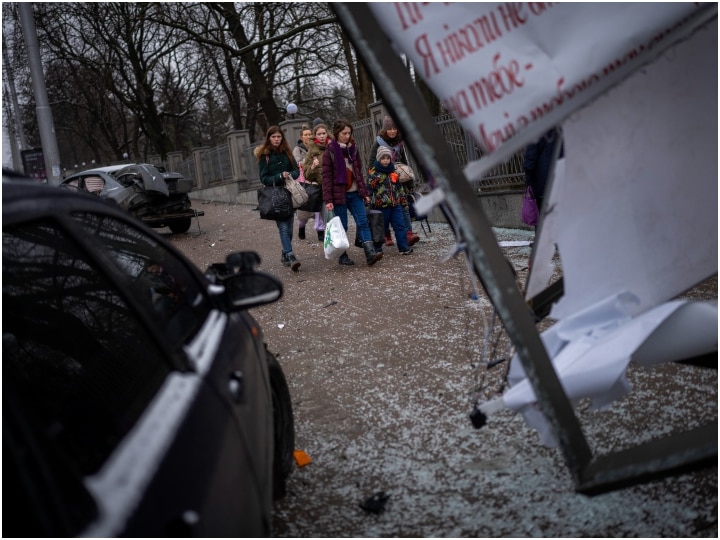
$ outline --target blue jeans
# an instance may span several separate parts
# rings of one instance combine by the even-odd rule
[[[292,241],[294,221],[294,213],[291,217],[286,220],[282,221],[276,221],[279,232],[283,253],[287,254],[293,251],[292,245]]]
[[[381,208],[383,214],[384,222],[389,232],[389,225],[392,225],[399,251],[403,252],[408,250],[407,230],[403,213],[403,207],[401,206]]]
[[[371,232],[369,226],[366,213],[365,204],[356,190],[346,194],[346,205],[334,205],[333,213],[339,217],[344,229],[347,233],[348,228],[347,211],[349,210],[354,219],[362,242],[364,243],[372,240]]]
[[[402,206],[402,213],[406,231],[411,232],[412,230],[412,222],[410,214],[409,207],[405,206]],[[386,236],[390,234],[390,221],[386,218],[384,223]],[[396,234],[397,236],[397,229]]]

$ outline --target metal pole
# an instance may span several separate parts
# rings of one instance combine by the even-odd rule
[[[19,3],[19,11],[22,30],[28,53],[28,57],[36,104],[36,111],[48,183],[58,186],[62,180],[59,155],[53,123],[52,112],[49,105],[41,62],[33,11],[33,3]]]
[[[7,51],[8,49],[4,34],[3,37],[3,71],[5,75],[5,79],[9,94],[9,103],[11,104],[14,118],[12,119],[15,127],[16,134],[20,142],[20,150],[25,150],[29,148],[19,113],[20,109],[15,84],[15,78],[14,69]]]
[[[10,103],[9,91],[7,87],[7,83],[4,80],[3,89],[3,99],[7,106],[3,108],[6,122],[5,126],[7,129],[13,165],[13,170],[17,172],[22,171],[23,167],[20,151],[18,144],[18,138],[14,122],[13,121],[12,116],[17,116],[17,112],[14,113]],[[17,107],[14,110],[17,111]]]

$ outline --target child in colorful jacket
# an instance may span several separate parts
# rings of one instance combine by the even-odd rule
[[[385,146],[379,146],[374,164],[368,171],[368,186],[370,190],[370,208],[381,210],[385,223],[392,225],[400,253],[404,255],[412,253],[413,249],[408,245],[407,230],[403,214],[403,206],[407,205],[407,195],[403,184],[399,182],[392,158],[392,150]],[[382,244],[375,243],[375,251],[381,251]]]

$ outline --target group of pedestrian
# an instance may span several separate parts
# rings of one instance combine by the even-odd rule
[[[298,237],[305,240],[307,223],[313,218],[318,241],[324,241],[325,229],[330,213],[339,216],[344,229],[348,230],[348,212],[354,216],[359,242],[364,250],[367,265],[373,265],[383,258],[383,246],[397,246],[400,253],[406,255],[413,252],[412,246],[420,240],[413,231],[408,198],[414,191],[414,179],[401,181],[396,166],[409,165],[402,137],[392,118],[385,115],[382,126],[371,148],[368,169],[364,168],[354,139],[352,125],[344,120],[338,120],[333,124],[332,137],[322,119],[314,119],[312,128],[306,125],[302,126],[300,139],[292,152],[279,125],[268,128],[264,142],[256,150],[261,181],[265,186],[284,185],[287,177],[321,186],[324,206],[317,212],[298,210]],[[524,157],[526,184],[532,186],[539,209],[542,205],[549,166],[554,156],[555,146],[560,138],[555,130],[550,130],[536,143],[527,145]],[[297,273],[301,265],[292,249],[294,214],[287,219],[276,221],[282,247],[281,262]],[[371,210],[382,212],[385,242],[373,241],[367,214]],[[339,258],[339,264],[348,266],[355,264],[345,250]],[[395,235],[395,243],[392,239],[391,228]]]
[[[312,129],[303,124],[300,139],[292,151],[279,126],[270,126],[264,141],[254,152],[258,160],[260,180],[266,186],[282,186],[289,176],[302,182],[316,183],[321,186],[324,205],[320,212],[297,211],[299,239],[306,239],[306,225],[313,218],[318,241],[324,240],[325,226],[331,214],[339,217],[344,229],[348,230],[348,212],[353,216],[367,265],[371,266],[383,258],[383,242],[373,242],[367,212],[372,209],[381,211],[384,219],[385,245],[392,246],[390,226],[394,232],[399,252],[404,255],[413,253],[412,247],[419,239],[412,231],[407,195],[412,186],[399,181],[394,163],[407,164],[407,155],[397,127],[388,115],[371,151],[368,168],[364,168],[353,135],[353,127],[347,120],[337,120],[333,125],[331,137],[322,119],[315,119]],[[296,273],[301,265],[292,249],[294,214],[287,219],[276,221],[282,247],[281,262]],[[339,258],[339,265],[349,266],[355,264],[345,250]]]

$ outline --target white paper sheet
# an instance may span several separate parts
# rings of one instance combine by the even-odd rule
[[[558,377],[569,399],[574,403],[583,398],[591,398],[591,408],[599,409],[607,406],[630,391],[624,374],[631,361],[645,366],[671,361],[680,360],[718,350],[718,316],[717,303],[679,301],[667,302],[630,320],[627,309],[633,304],[632,294],[622,293],[599,303],[576,319],[568,319],[566,325],[557,324],[541,335]],[[554,447],[555,441],[547,426],[544,416],[537,410],[535,394],[516,356],[511,362],[509,377],[511,388],[503,396],[503,403],[510,409],[522,412],[530,425],[538,430],[542,443]],[[589,324],[594,319],[597,324]]]
[[[664,56],[571,117],[563,126],[565,141],[564,173],[553,178],[540,233],[536,238],[536,264],[540,269],[551,260],[557,243],[563,268],[565,294],[551,312],[551,317],[559,319],[569,316],[622,289],[632,292],[640,298],[635,314],[672,298],[717,271],[718,251],[718,153],[717,21],[669,51]],[[526,292],[531,298],[547,285],[547,276],[531,274]]]
[[[557,244],[563,268],[565,294],[549,314],[559,322],[542,337],[559,377],[571,401],[589,397],[593,407],[603,408],[629,391],[624,374],[630,361],[647,366],[717,351],[717,304],[665,302],[717,271],[718,252],[717,172],[717,20],[568,119],[563,125],[566,155],[551,185],[540,234],[536,236],[536,260],[527,291],[528,298],[541,291],[547,284],[547,270]],[[523,412],[527,422],[538,430],[542,444],[555,445],[554,437],[534,401],[534,394],[516,358],[513,362],[514,384],[503,397],[506,406]]]

